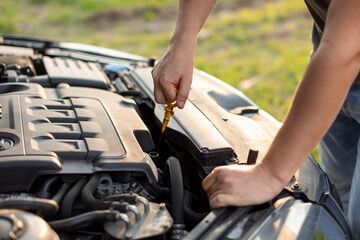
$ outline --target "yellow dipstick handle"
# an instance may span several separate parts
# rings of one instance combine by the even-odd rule
[[[164,132],[168,124],[171,117],[174,113],[174,108],[176,105],[177,104],[168,103],[164,108],[165,112],[162,125],[162,132]]]
[[[162,133],[164,132],[168,124],[171,117],[174,113],[174,107],[176,107],[176,103],[168,103],[164,108],[165,112],[162,125]],[[175,89],[177,95],[178,92],[178,87],[176,84]]]

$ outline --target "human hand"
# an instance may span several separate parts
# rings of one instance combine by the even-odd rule
[[[152,73],[154,84],[154,91],[155,101],[158,103],[163,104],[176,101],[177,107],[181,109],[183,108],[188,97],[191,85],[193,72],[193,60],[195,44],[190,44],[188,45],[184,44],[171,44],[166,52],[156,65],[152,71]],[[175,86],[178,86],[178,93],[176,93]]]
[[[216,168],[206,177],[202,183],[203,188],[208,195],[210,207],[213,209],[228,206],[244,206],[260,204],[270,200],[280,193],[284,186],[280,181],[273,177],[260,165],[235,165],[221,166]]]

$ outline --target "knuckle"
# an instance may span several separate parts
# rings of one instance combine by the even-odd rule
[[[223,194],[219,194],[221,195],[218,195],[214,197],[212,203],[214,204],[212,204],[214,208],[217,208],[226,206],[226,199],[224,195]]]
[[[152,75],[153,81],[154,83],[158,83],[158,79],[157,75]]]
[[[163,98],[161,96],[155,95],[155,97],[154,97],[156,102],[162,104],[163,102]]]
[[[207,190],[206,187],[207,186],[204,180],[201,184],[201,185],[205,192]]]
[[[170,80],[170,76],[169,78],[168,74],[164,73],[162,73],[160,77],[159,75],[159,81],[162,85],[166,85]]]
[[[160,103],[160,99],[159,98],[155,96],[155,102]]]
[[[222,182],[227,185],[230,185],[228,184],[232,183],[232,178],[228,175],[224,175],[222,178]]]
[[[226,168],[222,167],[218,167],[214,169],[214,173],[219,176],[221,176],[225,174],[226,174],[227,171]]]
[[[158,81],[159,85],[164,89],[166,85],[166,79],[162,78],[161,77]]]
[[[223,184],[228,185],[231,183],[232,183],[232,181],[231,177],[228,176],[230,175],[222,175],[220,179],[219,178],[219,182]]]

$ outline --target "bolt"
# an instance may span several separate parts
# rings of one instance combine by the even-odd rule
[[[298,183],[295,183],[292,187],[293,190],[301,190],[301,188]]]
[[[164,210],[166,207],[165,203],[160,203],[160,204],[159,208],[160,206],[160,210]]]
[[[228,118],[224,117],[221,119],[226,122],[227,120],[228,122]]]
[[[208,153],[209,151],[209,149],[207,148],[202,148],[200,149],[202,153]]]

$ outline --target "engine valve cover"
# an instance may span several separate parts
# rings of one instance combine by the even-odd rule
[[[46,89],[37,84],[10,83],[0,86],[0,98],[2,114],[0,121],[0,181],[4,184],[0,185],[0,191],[19,191],[28,190],[35,178],[40,175],[53,174],[89,174],[100,171],[136,172],[145,175],[150,183],[157,180],[156,168],[151,159],[145,152],[150,150],[154,146],[149,132],[137,113],[133,102],[118,95],[104,90],[78,87],[71,87],[67,84],[61,84],[55,89]],[[18,172],[15,179],[12,172]]]

